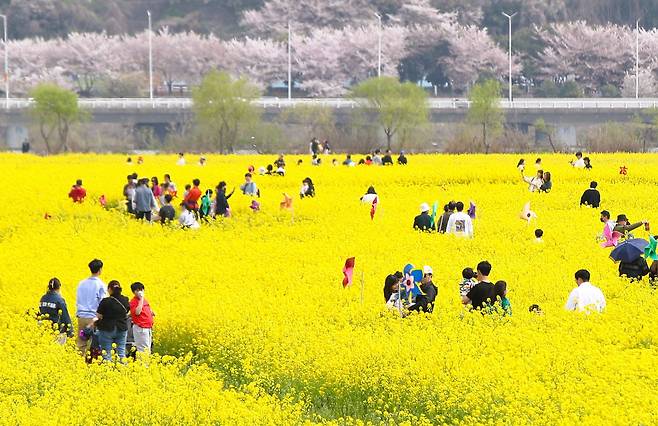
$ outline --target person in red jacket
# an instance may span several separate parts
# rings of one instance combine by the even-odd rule
[[[84,200],[86,196],[86,191],[82,186],[82,180],[78,178],[75,185],[73,185],[68,195],[68,197],[72,199],[74,203],[75,202],[78,203],[82,203]]]
[[[198,201],[202,194],[200,188],[199,190],[200,180],[195,178],[193,181],[193,186],[187,194],[184,200],[187,206],[191,209],[196,213],[198,210]]]

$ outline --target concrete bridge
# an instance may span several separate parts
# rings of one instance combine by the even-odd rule
[[[551,99],[521,98],[510,102],[503,99],[500,104],[505,112],[508,124],[526,132],[539,118],[556,130],[556,139],[567,144],[575,144],[578,129],[608,122],[628,122],[648,109],[658,108],[658,98],[631,99],[619,98],[575,99]],[[191,98],[121,98],[84,98],[79,100],[80,106],[91,114],[91,121],[97,123],[113,123],[136,128],[147,127],[154,129],[155,135],[163,139],[169,130],[193,120],[192,102]],[[295,98],[291,100],[275,98],[260,98],[253,103],[263,110],[263,119],[272,121],[285,109],[309,105],[333,108],[338,124],[348,124],[351,119],[351,111],[358,105],[354,100],[338,98]],[[31,119],[28,113],[33,100],[28,99],[0,100],[0,126],[6,130],[7,145],[11,148],[18,148],[28,137],[27,129]],[[432,98],[428,101],[432,123],[443,124],[463,122],[471,105],[464,99]]]

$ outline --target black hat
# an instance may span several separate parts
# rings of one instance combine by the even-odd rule
[[[619,214],[617,218],[617,222],[624,221],[628,221],[628,219],[625,214]]]

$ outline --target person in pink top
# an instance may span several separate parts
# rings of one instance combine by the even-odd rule
[[[162,194],[162,189],[159,183],[158,178],[154,176],[154,177],[151,178],[152,186],[152,191],[155,198],[159,200],[159,199]]]
[[[152,344],[152,329],[155,315],[151,309],[149,302],[145,299],[144,294],[145,286],[140,282],[135,282],[130,286],[134,296],[130,303],[130,310],[132,322],[132,328],[135,347],[137,352],[150,353]]]

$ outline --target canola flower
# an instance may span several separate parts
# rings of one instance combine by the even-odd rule
[[[262,193],[261,212],[249,210],[251,199],[237,192],[230,200],[233,217],[216,221],[195,231],[139,223],[122,213],[121,189],[126,175],[134,171],[145,177],[170,173],[179,188],[200,177],[202,190],[227,180],[229,190],[241,183],[248,165],[264,166],[275,157],[207,156],[207,166],[176,167],[176,156],[144,156],[144,164],[125,166],[123,157],[111,155],[70,155],[48,158],[2,154],[0,183],[6,192],[0,210],[0,289],[4,294],[0,309],[4,324],[0,404],[6,422],[23,424],[84,423],[85,414],[100,424],[301,424],[307,422],[346,424],[657,424],[656,365],[656,293],[645,283],[630,283],[617,277],[617,267],[595,241],[602,228],[598,210],[578,207],[580,195],[592,179],[598,181],[603,200],[601,208],[658,224],[653,201],[658,175],[655,155],[592,155],[593,171],[571,169],[568,155],[542,155],[543,167],[554,175],[551,194],[529,193],[516,168],[517,155],[413,156],[408,167],[333,167],[326,156],[322,166],[296,165],[297,156],[289,156],[286,177],[255,176]],[[74,309],[76,283],[87,275],[86,265],[93,256],[104,260],[104,280],[117,279],[126,287],[136,280],[143,282],[156,315],[155,350],[164,356],[144,366],[138,362],[123,368],[100,365],[86,366],[75,354],[72,342],[61,348],[23,312],[36,305],[52,275],[60,278],[69,309]],[[382,290],[384,277],[407,264],[431,265],[439,292],[434,314],[404,318],[385,310]],[[492,279],[506,279],[514,315],[506,318],[465,314],[457,295],[461,269],[486,259],[493,263]],[[451,199],[477,203],[474,240],[411,231],[411,224],[421,202],[444,204]],[[574,283],[573,272],[586,267],[609,301],[604,314],[587,316],[563,311],[563,306]],[[284,192],[295,195],[307,175],[315,182],[316,198],[293,201],[294,213],[278,208]],[[381,198],[374,221],[358,198],[373,184]],[[65,197],[76,178],[82,178],[89,194],[86,203],[76,206]],[[346,257],[356,256],[355,285],[343,290],[340,269]],[[539,217],[528,225],[518,217],[527,200]],[[80,404],[80,389],[93,389],[95,404]],[[534,243],[534,228],[544,229],[544,244]],[[546,314],[539,317],[526,309],[537,302]],[[105,194],[110,209],[102,209],[95,200]],[[360,298],[361,276],[364,283],[364,302]],[[621,166],[629,168],[626,176],[618,174]]]

